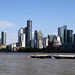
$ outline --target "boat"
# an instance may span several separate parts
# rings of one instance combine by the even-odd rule
[[[31,55],[31,58],[51,58],[51,55]]]
[[[75,55],[55,55],[52,57],[55,57],[57,59],[75,59]]]

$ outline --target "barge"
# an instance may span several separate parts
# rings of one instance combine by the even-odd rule
[[[75,55],[55,55],[52,57],[55,57],[57,59],[75,59]]]
[[[31,55],[31,58],[51,58],[51,55]]]

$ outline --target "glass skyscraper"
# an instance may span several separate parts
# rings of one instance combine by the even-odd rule
[[[30,42],[32,39],[32,21],[31,20],[27,20],[27,24],[26,37],[26,47],[30,47]]]
[[[1,45],[6,45],[6,33],[7,32],[3,31],[1,33]]]
[[[67,39],[67,43],[73,43],[73,30],[67,30],[67,35],[68,35]]]
[[[60,36],[60,39],[61,43],[64,43],[64,27],[59,27],[58,30],[58,36]]]

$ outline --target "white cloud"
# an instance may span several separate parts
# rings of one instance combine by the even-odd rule
[[[57,33],[55,32],[51,33],[54,35],[57,35]]]
[[[11,23],[6,21],[0,21],[0,28],[4,29],[10,27],[14,26],[15,25]]]
[[[15,33],[8,33],[7,36],[7,44],[9,44],[14,43],[18,41],[18,35]]]

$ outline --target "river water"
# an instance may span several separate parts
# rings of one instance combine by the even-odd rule
[[[32,58],[27,58],[27,56],[39,54],[43,54],[56,55],[56,52],[55,54],[53,53],[0,53],[0,75],[75,75],[75,59],[53,59],[55,58],[49,59],[40,59],[34,58],[36,59]],[[75,55],[75,54],[71,54],[71,55]],[[57,54],[58,56],[58,53]]]

